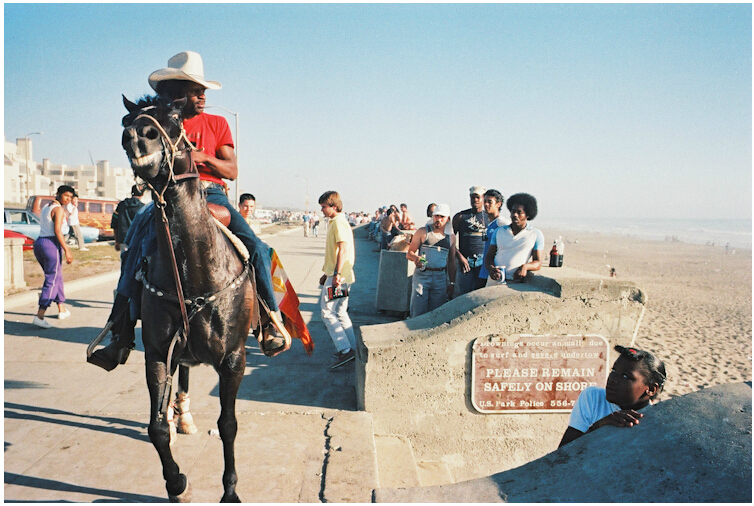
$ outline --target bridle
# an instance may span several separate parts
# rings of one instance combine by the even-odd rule
[[[164,208],[166,203],[164,199],[164,194],[167,188],[184,179],[199,178],[198,171],[175,175],[174,170],[175,159],[184,151],[177,148],[182,139],[187,146],[186,150],[190,152],[195,150],[187,135],[182,123],[180,125],[180,134],[174,143],[166,131],[162,126],[153,116],[141,113],[134,119],[134,123],[140,119],[148,119],[156,126],[161,135],[162,152],[164,156],[160,168],[167,164],[168,170],[168,180],[160,192],[149,181],[145,181],[147,185],[157,197],[156,206]],[[191,167],[195,167],[192,160]]]

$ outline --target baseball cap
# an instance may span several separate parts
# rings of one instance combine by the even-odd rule
[[[433,216],[436,215],[444,216],[449,217],[450,215],[450,209],[448,205],[446,204],[438,204],[433,213]]]
[[[469,190],[469,194],[472,195],[478,195],[483,196],[486,191],[485,187],[479,186],[472,186]]]

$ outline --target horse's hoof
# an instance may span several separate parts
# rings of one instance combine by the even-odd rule
[[[192,498],[192,488],[190,482],[186,478],[186,487],[182,493],[178,495],[169,494],[169,502],[184,503],[191,502]]]
[[[225,495],[221,498],[220,502],[223,503],[240,503],[242,502],[238,496],[234,491],[231,495]]]

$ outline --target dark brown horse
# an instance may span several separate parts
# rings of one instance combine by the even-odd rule
[[[223,445],[225,468],[223,476],[224,493],[221,502],[240,502],[235,490],[237,479],[235,467],[234,445],[237,429],[235,410],[236,395],[245,370],[245,343],[252,321],[256,324],[258,313],[252,273],[213,220],[202,192],[196,167],[191,158],[190,145],[183,130],[181,112],[185,99],[170,103],[157,98],[145,98],[135,105],[124,98],[124,103],[129,112],[123,119],[124,129],[122,143],[135,174],[147,182],[153,190],[156,208],[157,255],[152,256],[146,269],[141,303],[142,335],[145,352],[147,382],[151,400],[149,436],[160,457],[169,498],[173,501],[189,501],[191,496],[190,484],[171,455],[168,421],[166,417],[173,374],[178,364],[210,364],[219,374],[219,393],[221,409],[218,426]]]

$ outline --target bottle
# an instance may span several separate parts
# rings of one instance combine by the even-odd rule
[[[553,246],[550,252],[549,265],[551,267],[558,267],[559,257],[560,256],[558,252],[557,245],[557,241],[554,241]]]
[[[427,263],[426,254],[422,254],[419,259],[421,265],[419,268],[420,271],[425,271],[426,269]]]
[[[560,236],[559,235],[558,252],[559,250],[558,257],[558,267],[562,267],[563,263],[564,251],[564,242]]]

